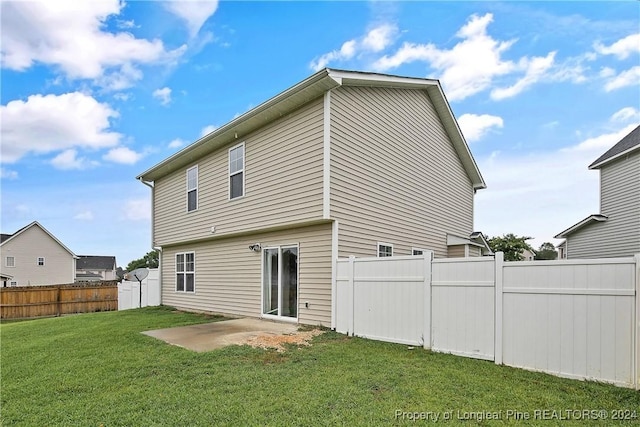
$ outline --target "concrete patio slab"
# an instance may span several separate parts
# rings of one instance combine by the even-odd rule
[[[141,332],[144,334],[164,341],[170,344],[182,347],[193,351],[200,352],[210,351],[231,345],[239,345],[246,344],[248,340],[263,335],[279,335],[295,333],[298,328],[297,324],[284,323],[258,319],[242,318],[232,320],[155,330]]]

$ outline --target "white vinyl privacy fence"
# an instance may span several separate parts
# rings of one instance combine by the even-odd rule
[[[125,310],[139,307],[142,301],[141,307],[152,306],[159,306],[161,303],[161,298],[159,274],[159,270],[157,269],[149,269],[149,274],[146,278],[142,280],[142,289],[138,281],[130,281],[124,280],[118,284],[118,310]]]
[[[336,331],[368,338],[419,346],[436,351],[489,360],[502,364],[578,379],[592,379],[640,389],[640,255],[630,258],[548,261],[504,262],[502,252],[493,257],[444,259],[432,259],[432,254],[426,253],[423,257],[353,258],[337,260],[336,307]]]

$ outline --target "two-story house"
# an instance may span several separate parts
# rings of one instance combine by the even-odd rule
[[[582,258],[625,257],[640,253],[640,125],[590,165],[589,169],[600,171],[600,213],[591,215],[555,236],[566,240],[559,245],[559,258]]]
[[[442,90],[438,80],[323,69],[202,138],[136,177],[152,189],[152,245],[161,250],[162,303],[184,309],[295,321],[310,324],[332,325],[332,305],[336,279],[335,259],[352,255],[363,257],[421,254],[425,250],[433,250],[436,257],[448,257],[450,244],[459,253],[482,255],[481,241],[473,233],[474,192],[486,186]]]
[[[69,284],[74,282],[76,267],[76,255],[51,233],[36,221],[35,221],[12,234],[1,234],[0,239],[0,271],[4,285],[13,286],[27,286],[61,284]]]

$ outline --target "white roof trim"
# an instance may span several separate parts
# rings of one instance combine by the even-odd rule
[[[438,114],[470,179],[474,189],[486,188],[486,185],[455,118],[438,80],[397,76],[363,72],[323,69],[205,136],[139,175],[137,179],[150,182],[188,165],[220,147],[246,135],[250,132],[288,113],[338,86],[366,86],[389,87],[425,90],[431,99]]]
[[[592,170],[600,168],[606,164],[611,162],[634,151],[640,149],[640,145],[636,145],[632,147],[631,147],[626,150],[619,153],[613,156],[603,160],[595,164],[589,165],[588,169]]]
[[[592,222],[603,222],[609,219],[607,216],[599,214],[593,214],[565,230],[553,237],[558,239],[563,238],[567,238],[568,235],[587,225]]]
[[[74,253],[66,246],[51,233],[38,222],[35,221],[24,227],[14,234],[9,238],[0,244],[0,246],[5,245],[6,243],[11,241],[17,237],[22,234],[27,230],[34,226],[37,226],[47,234],[55,241],[75,258],[79,257]]]
[[[447,246],[460,245],[471,245],[479,247],[483,247],[485,246],[481,244],[471,240],[470,239],[457,236],[453,235],[447,234]]]

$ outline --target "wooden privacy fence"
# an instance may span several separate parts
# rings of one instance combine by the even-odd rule
[[[353,258],[338,260],[335,297],[335,327],[338,332],[374,339],[421,346],[436,351],[493,361],[502,364],[578,379],[592,379],[640,389],[640,257],[546,261],[504,262],[500,252],[494,257],[439,259],[432,260],[432,253],[425,253],[423,257]]]
[[[118,290],[116,281],[94,283],[83,283],[60,285],[0,288],[0,319],[19,319],[58,316],[66,314],[118,310]]]

